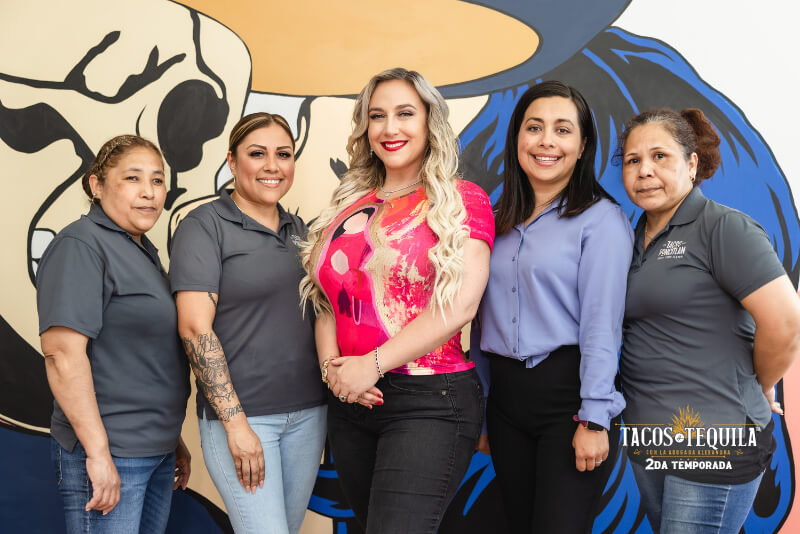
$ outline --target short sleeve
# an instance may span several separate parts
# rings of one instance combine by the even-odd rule
[[[213,226],[189,214],[178,226],[173,237],[170,258],[170,285],[172,293],[180,291],[205,291],[219,294],[219,288],[222,269],[221,252],[216,230]]]
[[[740,212],[732,211],[721,217],[712,231],[710,242],[711,270],[714,278],[723,289],[736,299],[740,301],[762,286],[786,273],[773,248],[764,230],[750,217]]]
[[[64,236],[55,239],[46,250],[38,266],[36,279],[37,295],[37,304],[40,334],[55,326],[67,327],[93,339],[99,335],[103,325],[103,308],[104,264],[97,252],[84,242],[74,237]]]
[[[464,224],[470,229],[470,238],[484,240],[492,250],[495,234],[495,223],[491,203],[489,197],[481,187],[471,182],[459,179],[458,186],[467,215]]]

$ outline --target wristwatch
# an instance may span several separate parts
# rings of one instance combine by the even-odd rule
[[[602,431],[606,430],[606,428],[598,424],[591,421],[583,420],[579,419],[577,414],[573,416],[573,421],[577,422],[589,430],[596,431]]]

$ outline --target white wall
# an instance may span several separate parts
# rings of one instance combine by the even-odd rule
[[[791,0],[763,0],[759,2],[736,0],[634,0],[614,24],[633,33],[661,40],[673,47],[694,67],[701,77],[741,109],[772,150],[792,189],[796,204],[800,198],[800,67],[798,61],[800,29],[800,4]]]

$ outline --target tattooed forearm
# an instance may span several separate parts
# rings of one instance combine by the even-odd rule
[[[207,292],[209,298],[213,304],[215,309],[217,308],[217,300],[215,300],[213,295],[211,292]]]
[[[234,390],[225,356],[218,339],[213,333],[199,335],[194,339],[187,337],[182,338],[183,344],[194,373],[198,380],[200,387],[209,403],[221,421],[226,422],[239,413],[243,413],[243,409]]]

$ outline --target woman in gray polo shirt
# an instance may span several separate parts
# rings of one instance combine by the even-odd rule
[[[242,118],[231,130],[227,159],[234,178],[234,191],[223,191],[219,198],[192,211],[179,225],[173,239],[170,274],[172,291],[176,292],[180,334],[198,383],[197,408],[202,448],[206,466],[225,504],[235,532],[296,533],[300,529],[322,455],[326,428],[325,388],[319,379],[311,313],[302,314],[297,287],[304,274],[296,243],[305,238],[306,227],[300,218],[285,211],[278,203],[292,185],[294,173],[294,140],[283,116],[257,112]]]
[[[65,509],[67,532],[119,533],[164,532],[168,521],[172,491],[180,485],[185,489],[190,468],[188,451],[179,438],[189,392],[188,369],[175,330],[177,323],[175,307],[157,250],[145,235],[159,218],[166,196],[163,161],[158,147],[139,136],[122,135],[105,143],[83,179],[83,188],[93,203],[88,214],[64,228],[49,245],[39,264],[36,282],[40,333],[48,380],[55,399],[51,425],[52,456]]]
[[[655,109],[641,113],[626,124],[621,144],[623,184],[631,200],[645,212],[636,225],[634,252],[629,273],[620,368],[625,401],[623,437],[651,525],[655,532],[738,532],[746,518],[774,449],[771,410],[781,413],[774,399],[774,388],[800,349],[800,302],[763,229],[747,215],[706,199],[697,184],[713,175],[720,161],[719,136],[700,110]]]

